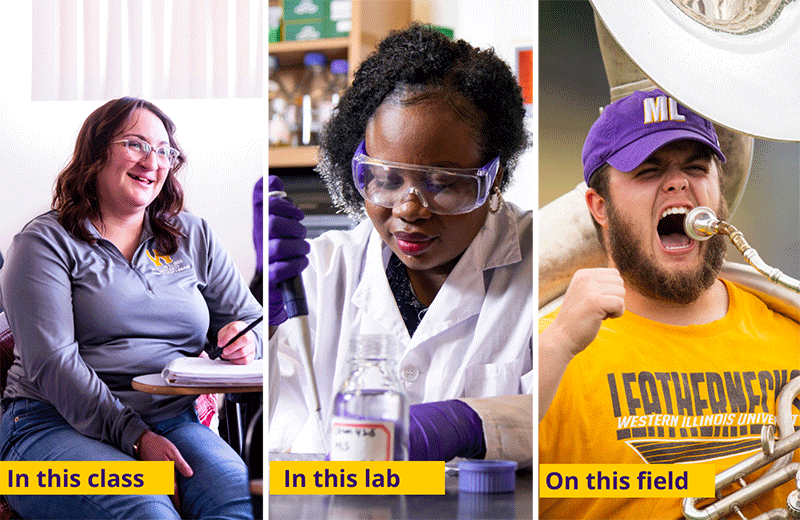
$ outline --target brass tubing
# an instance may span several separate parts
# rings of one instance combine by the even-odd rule
[[[778,396],[776,403],[776,422],[780,438],[788,438],[794,431],[794,419],[792,416],[792,403],[797,396],[800,395],[800,377],[796,377],[788,382],[782,389]],[[792,458],[790,453],[775,461],[765,474],[769,474],[789,464]],[[798,480],[798,487],[800,490],[800,480]],[[800,479],[800,473],[797,478]]]
[[[744,505],[754,500],[760,495],[795,478],[800,486],[800,463],[787,463],[795,450],[800,449],[800,430],[795,432],[791,419],[791,408],[793,400],[800,394],[800,377],[796,377],[788,382],[780,391],[776,404],[776,421],[779,426],[781,437],[775,444],[773,454],[757,453],[718,473],[715,478],[715,492],[719,492],[726,487],[759,469],[771,464],[771,468],[755,481],[706,506],[702,510],[695,507],[700,498],[685,498],[682,503],[683,515],[690,520],[713,520],[724,517]],[[779,511],[774,510],[758,517],[758,520],[765,520],[769,518],[792,518]]]
[[[700,241],[707,240],[715,234],[727,235],[730,240],[752,267],[771,281],[796,292],[800,293],[800,281],[790,277],[779,270],[768,265],[761,259],[756,250],[747,243],[740,231],[730,224],[724,221],[718,220],[713,210],[703,206],[698,206],[689,211],[684,220],[684,230],[689,238]]]
[[[794,279],[785,274],[778,269],[768,265],[762,260],[757,251],[748,244],[741,232],[732,225],[724,221],[720,221],[716,228],[716,232],[728,236],[730,240],[743,256],[747,262],[759,272],[771,281],[794,291],[800,293],[800,281]]]
[[[740,507],[754,500],[764,493],[769,491],[795,478],[800,468],[800,463],[792,463],[767,476],[763,476],[739,490],[719,499],[701,510],[696,508],[695,504],[701,500],[700,498],[684,498],[683,503],[683,515],[690,520],[713,520],[722,518],[733,512],[736,507]],[[800,432],[797,432],[788,438],[776,444],[776,454],[768,457],[761,453],[754,455],[718,474],[715,480],[715,490],[719,491],[739,478],[765,466],[780,457],[800,447]]]

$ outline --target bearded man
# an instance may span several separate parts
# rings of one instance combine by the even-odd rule
[[[725,252],[724,237],[717,235],[701,243],[684,234],[683,221],[688,211],[699,206],[711,207],[722,220],[728,215],[722,183],[723,156],[713,125],[659,90],[636,92],[606,107],[587,135],[583,155],[586,201],[608,261],[608,267],[578,270],[569,285],[561,307],[539,321],[539,463],[714,463],[717,472],[759,450],[761,425],[774,421],[776,395],[789,379],[800,376],[800,325],[740,286],[718,278]],[[541,518],[620,518],[643,519],[682,518],[679,498],[595,499],[591,498],[541,499]],[[785,505],[785,497],[794,486],[791,482],[742,509],[747,517]]]

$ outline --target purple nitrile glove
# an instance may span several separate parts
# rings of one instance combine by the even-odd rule
[[[464,402],[456,400],[434,402],[418,404],[410,406],[409,428],[409,460],[447,461],[455,457],[472,458],[484,458],[486,450],[482,422],[477,413]]]
[[[263,176],[256,183],[253,190],[253,241],[256,254],[256,272],[263,272]]]
[[[305,227],[299,222],[304,218],[303,212],[289,200],[281,197],[270,196],[268,202],[268,235],[269,289],[269,324],[273,326],[278,325],[287,319],[287,314],[278,284],[299,274],[310,263],[306,256],[310,250],[308,242],[304,240],[307,232]],[[277,176],[269,176],[269,191],[283,191],[283,184]]]

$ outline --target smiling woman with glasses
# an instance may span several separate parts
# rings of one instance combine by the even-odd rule
[[[318,169],[337,208],[362,221],[348,232],[331,231],[307,244],[300,210],[284,197],[271,196],[269,201],[270,348],[299,364],[296,320],[288,320],[278,283],[300,273],[305,287],[317,384],[323,400],[341,386],[350,338],[362,334],[388,334],[401,344],[398,375],[411,401],[408,459],[448,460],[454,457],[532,459],[532,400],[528,394],[532,388],[532,213],[503,200],[502,191],[508,185],[518,158],[528,144],[521,91],[509,67],[490,50],[480,50],[461,40],[452,40],[429,27],[416,24],[388,36],[360,66],[322,135]],[[272,362],[272,451],[318,452],[331,443],[319,438],[297,379]],[[283,191],[282,180],[270,176],[270,193]],[[327,420],[332,411],[322,409]]]
[[[175,138],[176,126],[157,106],[141,99],[123,98],[110,101],[91,113],[80,129],[72,158],[57,178],[51,211],[32,220],[14,238],[0,276],[0,298],[15,339],[15,360],[8,372],[0,423],[0,459],[4,461],[107,461],[162,460],[175,462],[175,495],[97,495],[90,498],[75,495],[7,496],[8,503],[25,518],[201,518],[252,519],[246,467],[241,458],[219,435],[198,421],[193,395],[158,396],[132,390],[133,377],[160,372],[169,361],[223,345],[264,313],[230,258],[205,221],[183,211],[183,189],[175,176],[186,160]],[[235,364],[245,364],[262,355],[260,325],[225,348],[222,357]]]
[[[90,114],[78,135],[72,159],[57,178],[53,202],[59,223],[70,233],[82,240],[92,243],[96,241],[85,224],[86,217],[102,229],[104,219],[117,213],[118,205],[114,201],[125,202],[118,197],[120,190],[133,189],[136,184],[126,185],[124,176],[115,186],[110,183],[106,191],[103,183],[110,166],[116,165],[126,172],[126,160],[131,162],[132,170],[140,170],[139,180],[146,185],[154,184],[158,175],[159,183],[151,190],[141,192],[144,213],[155,237],[159,251],[169,254],[175,250],[181,231],[175,227],[174,220],[183,208],[183,190],[176,176],[186,160],[174,135],[176,128],[171,119],[156,106],[145,100],[133,98],[121,98],[107,103]],[[157,142],[149,143],[143,136],[124,132],[136,114],[154,114],[166,132]],[[156,151],[154,165],[150,163],[151,151],[155,145]],[[106,206],[106,216],[103,212],[102,205]]]

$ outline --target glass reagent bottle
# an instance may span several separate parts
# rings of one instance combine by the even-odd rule
[[[357,336],[351,342],[349,354],[349,373],[334,399],[331,427],[330,460],[408,460],[408,432],[409,410],[408,398],[399,377],[397,369],[398,344],[390,335]]]

